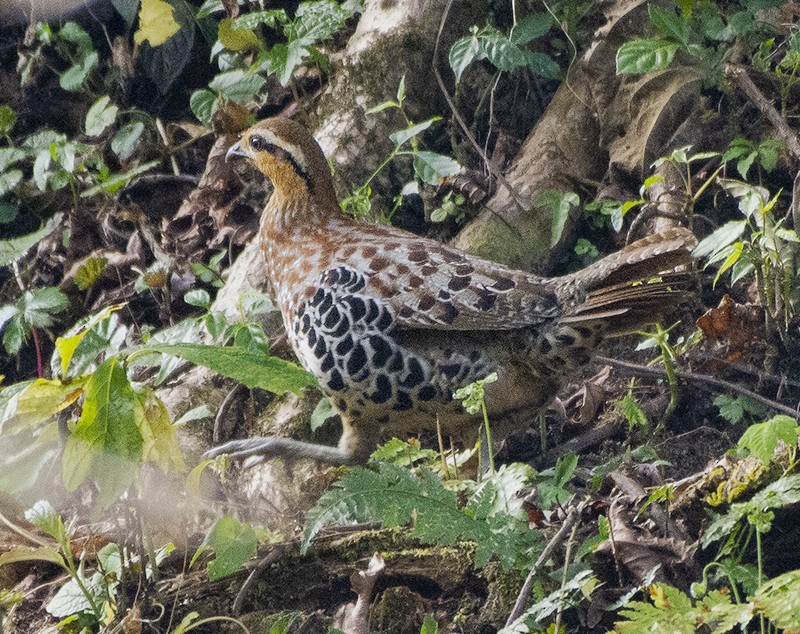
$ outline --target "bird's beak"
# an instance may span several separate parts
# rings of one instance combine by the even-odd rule
[[[225,160],[227,161],[233,157],[247,157],[247,154],[241,149],[240,142],[236,142],[228,149],[225,156]]]

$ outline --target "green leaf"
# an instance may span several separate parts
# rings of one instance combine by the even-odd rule
[[[34,504],[34,506],[25,512],[25,519],[31,523],[51,537],[60,544],[66,543],[69,537],[61,516],[54,508],[50,502],[46,500],[40,500]]]
[[[163,471],[181,473],[185,470],[184,458],[180,443],[166,407],[150,388],[144,387],[136,393],[136,406],[134,410],[136,422],[142,437],[142,460],[156,465]]]
[[[199,121],[206,125],[210,124],[211,118],[217,106],[217,96],[209,90],[205,89],[200,89],[191,94],[189,104],[191,109]]]
[[[189,291],[185,294],[183,299],[187,304],[206,309],[210,308],[211,300],[209,294],[205,289],[194,289]]]
[[[651,22],[661,34],[682,44],[687,46],[690,26],[689,20],[682,16],[675,13],[672,7],[665,9],[655,4],[648,4],[648,11]]]
[[[82,578],[83,589],[74,578],[69,579],[56,593],[45,606],[45,610],[51,615],[57,618],[62,618],[92,610],[92,606],[83,590],[86,589],[96,605],[102,605],[107,596],[106,587],[103,581],[103,576],[99,573],[95,573],[89,578],[84,578],[82,573],[79,569],[78,573]]]
[[[242,70],[233,70],[216,75],[209,84],[209,88],[222,94],[228,99],[237,103],[243,104],[254,97],[260,90],[266,81],[263,77],[255,73],[247,73]]]
[[[238,52],[261,48],[261,42],[257,35],[249,28],[241,26],[241,22],[235,22],[230,18],[225,18],[220,21],[218,29],[218,38],[222,46],[229,50]]]
[[[455,74],[456,82],[459,82],[464,71],[471,63],[481,55],[481,48],[477,37],[475,33],[461,38],[454,43],[451,48],[449,54],[449,63]]]
[[[55,344],[56,350],[60,358],[62,377],[66,377],[70,363],[77,348],[83,342],[85,337],[100,323],[110,318],[113,313],[122,308],[122,305],[113,305],[105,308],[89,318],[85,322],[80,324],[77,329],[73,328],[73,334],[68,334],[57,338]],[[107,344],[103,348],[108,349]]]
[[[522,46],[548,33],[553,24],[553,20],[549,13],[542,12],[540,13],[531,13],[517,23],[510,35],[510,40],[516,44]]]
[[[416,175],[424,182],[433,185],[438,185],[445,177],[455,175],[459,173],[461,168],[459,164],[451,158],[440,154],[426,151],[419,151],[414,153],[413,160],[413,164]]]
[[[9,147],[0,148],[0,172],[4,172],[7,168],[23,159],[27,158],[28,154],[26,151],[20,148]]]
[[[511,71],[521,66],[525,66],[527,62],[524,52],[519,46],[508,39],[505,35],[495,28],[491,26],[486,26],[479,33],[479,43],[482,51],[487,59],[500,70],[506,72]]]
[[[116,119],[119,109],[116,105],[111,103],[109,95],[104,95],[94,102],[86,114],[85,123],[86,134],[90,136],[100,136],[107,128],[113,124]]]
[[[783,631],[795,631],[800,630],[800,593],[796,592],[800,584],[800,570],[793,570],[766,581],[759,587],[754,597],[754,603],[759,612],[765,615],[774,627]]]
[[[75,284],[79,290],[85,290],[94,285],[97,280],[104,274],[107,269],[108,261],[106,257],[90,257],[79,267],[75,275]]]
[[[435,122],[441,120],[441,117],[437,116],[418,124],[412,125],[404,129],[393,132],[389,135],[391,141],[398,147],[410,139],[417,136],[419,134],[430,127]]]
[[[3,346],[9,354],[16,355],[20,350],[23,344],[26,342],[29,335],[29,330],[26,326],[19,312],[15,312],[15,314],[5,321],[5,328],[3,332]]]
[[[81,198],[90,198],[96,195],[100,192],[114,193],[133,179],[153,169],[161,164],[161,160],[154,160],[138,166],[126,172],[113,175],[102,183],[87,189],[81,193]]]
[[[145,128],[144,123],[140,121],[134,121],[123,126],[113,137],[111,143],[112,150],[120,160],[124,161],[131,157],[139,145],[142,134]]]
[[[434,616],[426,613],[424,616],[422,626],[420,630],[420,634],[438,634],[439,632],[438,623]]]
[[[0,197],[2,197],[14,190],[17,184],[22,180],[23,174],[22,170],[8,170],[0,173]]]
[[[324,397],[320,399],[311,415],[310,422],[311,431],[314,432],[326,422],[330,418],[338,414],[328,397]]]
[[[255,531],[251,525],[239,521],[229,516],[223,516],[215,522],[209,530],[202,544],[212,549],[216,556],[208,565],[208,573],[210,580],[215,581],[236,572],[242,565],[257,553],[257,537]]]
[[[17,117],[15,111],[9,105],[2,104],[0,107],[0,135],[5,135],[9,133],[16,123]]]
[[[137,69],[142,69],[144,75],[148,77],[161,95],[166,95],[171,89],[193,58],[193,51],[195,44],[196,23],[194,14],[190,4],[182,0],[171,0],[167,2],[155,0],[161,4],[170,6],[174,10],[173,17],[165,20],[164,26],[170,26],[162,31],[161,36],[175,28],[174,22],[179,26],[172,36],[159,45],[146,42],[138,47]],[[163,27],[154,23],[154,32],[160,31]]]
[[[708,257],[719,252],[724,248],[732,244],[741,238],[747,227],[746,221],[731,221],[723,225],[701,241],[693,250],[693,256],[698,259]]]
[[[617,74],[639,74],[662,70],[670,65],[680,45],[659,39],[637,39],[625,43],[618,49],[616,59]]]
[[[738,443],[738,447],[747,449],[766,465],[771,461],[780,440],[790,447],[797,447],[797,436],[798,426],[796,420],[786,415],[778,415],[769,420],[762,423],[751,425],[741,437]]]
[[[97,51],[91,51],[78,62],[74,64],[61,74],[59,82],[61,87],[65,90],[70,91],[75,91],[81,88],[89,75],[98,65],[99,61],[99,57]]]
[[[299,394],[302,388],[318,384],[315,377],[298,366],[285,360],[262,353],[255,353],[236,347],[223,347],[188,343],[186,344],[162,344],[148,345],[144,351],[178,356],[193,363],[205,366],[224,376],[235,379],[249,388],[257,387],[279,394],[290,392]]]
[[[17,304],[21,314],[26,323],[34,327],[45,328],[50,327],[53,323],[52,315],[62,312],[69,306],[69,298],[56,287],[45,287],[25,292],[19,300]]]
[[[269,27],[276,28],[281,24],[285,24],[288,20],[285,10],[281,9],[269,9],[271,10],[255,11],[250,12],[234,19],[234,24],[237,29],[253,29],[261,24],[265,24]]]
[[[66,567],[64,559],[57,549],[46,547],[33,548],[27,547],[15,547],[0,554],[0,566],[22,562],[28,562],[45,561],[59,566],[63,568]]]
[[[89,475],[93,476],[98,486],[104,490],[105,501],[109,503],[132,482],[133,474],[132,468],[141,461],[143,440],[136,419],[137,398],[117,357],[111,357],[97,368],[87,381],[83,409],[79,420],[67,439],[62,460],[62,471],[65,488],[73,492]]]

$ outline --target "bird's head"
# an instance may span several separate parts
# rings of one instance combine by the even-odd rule
[[[226,160],[235,157],[244,157],[250,160],[260,172],[272,181],[276,192],[281,198],[296,201],[311,197],[319,203],[332,204],[338,208],[329,169],[322,150],[306,128],[293,120],[281,117],[262,120],[244,132],[239,141],[230,147],[226,154]]]

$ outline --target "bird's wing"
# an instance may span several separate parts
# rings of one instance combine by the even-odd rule
[[[352,271],[364,276],[366,286],[362,291],[390,311],[394,318],[392,327],[461,330],[510,330],[538,324],[551,319],[561,312],[555,293],[538,277],[460,252],[438,242],[409,234],[409,239],[393,230],[385,236],[374,235],[376,242],[381,244],[381,250],[360,249],[358,259],[347,263]],[[381,228],[373,228],[377,235]]]

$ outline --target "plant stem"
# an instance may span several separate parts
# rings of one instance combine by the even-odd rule
[[[37,378],[43,378],[43,367],[41,346],[40,344],[36,327],[31,326],[31,333],[33,338],[36,356],[37,364]]]
[[[495,474],[495,468],[493,452],[493,446],[487,409],[484,401],[481,399],[481,406],[484,422],[485,433],[488,453],[490,473]]]

